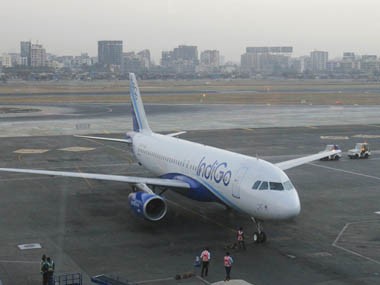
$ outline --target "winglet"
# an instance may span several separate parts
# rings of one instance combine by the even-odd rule
[[[137,81],[134,73],[129,73],[130,87],[130,94],[132,105],[133,128],[135,132],[146,132],[150,133],[152,132],[149,126],[146,116]]]

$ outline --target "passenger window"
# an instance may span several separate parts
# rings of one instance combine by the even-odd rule
[[[268,188],[268,182],[265,181],[263,182],[262,183],[260,186],[259,190],[267,190]]]
[[[257,190],[261,182],[262,181],[257,180],[259,181],[256,181],[252,187],[252,189]]]
[[[274,182],[270,182],[270,190],[275,190],[280,191],[284,190],[283,184],[281,183]]]

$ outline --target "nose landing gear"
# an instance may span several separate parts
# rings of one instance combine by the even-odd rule
[[[253,239],[255,243],[264,243],[266,240],[266,235],[263,229],[262,221],[258,220],[257,220],[253,217],[251,217],[252,221],[255,223],[257,230],[253,235]]]

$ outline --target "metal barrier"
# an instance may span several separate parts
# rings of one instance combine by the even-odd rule
[[[55,276],[54,277],[54,285],[82,285],[82,274],[80,273],[75,273],[71,274],[66,274]]]

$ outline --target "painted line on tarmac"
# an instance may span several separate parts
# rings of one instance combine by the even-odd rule
[[[312,163],[310,163],[308,164],[314,166],[327,169],[332,170],[349,174],[351,174],[368,178],[377,179],[375,180],[380,180],[380,177],[364,174],[356,172],[344,170],[343,169],[335,168],[327,166],[320,165]]]
[[[347,136],[320,136],[320,139],[327,140],[347,140],[350,138]]]
[[[229,230],[233,232],[236,232],[236,229],[234,229],[223,224],[218,222],[217,221],[207,217],[191,209],[185,207],[180,204],[173,201],[167,199],[168,202],[182,209],[198,216],[216,225]]]
[[[357,224],[365,223],[378,222],[378,220],[371,220],[367,221],[363,221],[347,223],[339,233],[337,237],[332,244],[332,246],[347,252],[348,253],[349,253],[367,260],[380,265],[380,261],[376,260],[361,254],[352,250],[346,248],[342,246],[338,245],[339,240],[343,234],[350,225]]]
[[[376,139],[380,138],[380,135],[376,135],[364,134],[356,134],[358,135],[354,135],[351,137],[356,138],[371,139]]]
[[[91,192],[91,190],[93,187],[93,186],[90,182],[90,180],[84,177],[83,178],[85,182],[88,186],[90,190]],[[76,168],[79,173],[83,173],[79,167],[78,165]]]
[[[13,153],[24,154],[41,154],[49,151],[49,149],[19,149],[12,152],[15,152]]]
[[[95,150],[95,148],[88,147],[84,147],[74,146],[73,147],[69,147],[57,149],[61,151],[76,152],[82,152]]]

